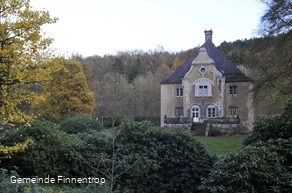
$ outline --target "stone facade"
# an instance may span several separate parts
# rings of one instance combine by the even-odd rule
[[[168,78],[161,82],[161,126],[165,126],[165,118],[188,117],[194,122],[203,122],[207,120],[214,119],[238,118],[240,121],[240,127],[245,130],[249,131],[251,130],[254,117],[252,94],[250,91],[252,88],[252,81],[247,77],[224,56],[220,52],[214,45],[212,42],[212,30],[204,32],[206,41],[202,46],[202,47]]]

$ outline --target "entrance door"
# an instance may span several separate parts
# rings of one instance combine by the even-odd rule
[[[190,115],[193,119],[193,122],[199,122],[200,114],[200,107],[198,106],[195,106],[191,107],[190,111]]]

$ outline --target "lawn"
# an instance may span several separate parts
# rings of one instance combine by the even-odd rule
[[[240,148],[244,139],[244,138],[222,137],[196,137],[197,139],[203,143],[208,151],[215,154],[218,157],[226,153],[231,152],[236,152],[238,147],[239,148]]]
[[[242,143],[244,139],[244,137],[202,137],[196,136],[196,140],[197,139],[203,143],[208,151],[215,154],[218,158],[219,157],[224,154],[230,152],[236,152],[238,148],[242,146]],[[106,135],[111,136],[115,128],[107,128],[102,130]]]

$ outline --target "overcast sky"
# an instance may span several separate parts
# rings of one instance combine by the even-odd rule
[[[234,41],[240,39],[250,38],[258,36],[257,31],[261,16],[263,12],[263,7],[258,0],[31,0],[31,7],[38,9],[44,9],[49,11],[52,17],[58,17],[59,21],[55,24],[47,25],[43,29],[46,34],[54,39],[53,48],[56,48],[57,52],[65,56],[75,52],[85,56],[112,54],[116,55],[117,51],[122,51],[138,49],[145,51],[152,50],[159,45],[163,46],[166,51],[176,52],[189,49],[204,43],[204,30],[213,29],[213,42],[217,46],[224,41]]]

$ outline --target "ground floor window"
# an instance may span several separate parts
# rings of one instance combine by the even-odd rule
[[[206,117],[209,118],[216,118],[217,116],[217,107],[214,105],[208,105],[206,109]]]
[[[238,115],[238,107],[229,107],[229,116],[232,117],[237,117]]]
[[[207,108],[207,117],[210,118],[215,118],[216,116],[216,108]]]
[[[178,117],[183,117],[183,107],[176,107],[175,110],[175,115]]]

